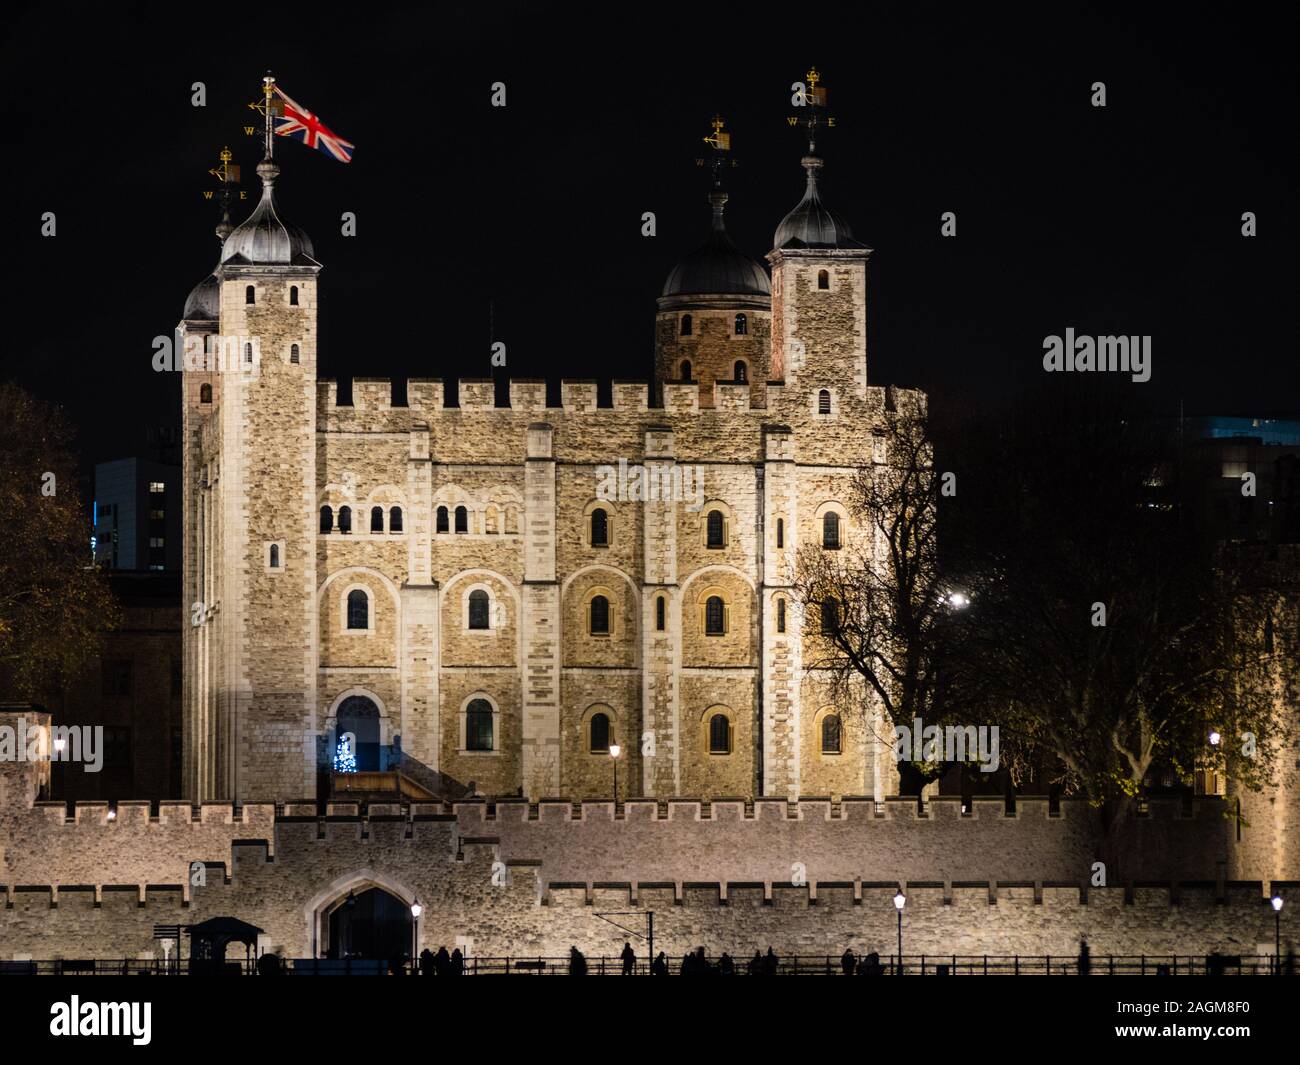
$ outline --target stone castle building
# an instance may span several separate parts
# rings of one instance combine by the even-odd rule
[[[736,248],[724,228],[726,193],[714,187],[709,239],[672,269],[657,304],[654,384],[614,382],[611,408],[598,407],[594,381],[563,381],[561,407],[547,407],[543,381],[511,380],[508,407],[495,406],[491,380],[461,380],[455,406],[437,380],[410,380],[406,405],[394,405],[389,380],[356,379],[351,405],[337,402],[336,382],[317,378],[318,276],[322,267],[305,232],[286,221],[276,200],[277,164],[261,163],[262,201],[224,240],[219,265],[191,294],[178,329],[186,342],[233,356],[223,368],[184,372],[185,508],[185,781],[191,799],[298,799],[322,793],[341,736],[354,735],[359,768],[415,767],[488,796],[604,796],[612,793],[611,741],[620,744],[619,783],[624,797],[885,795],[894,766],[866,721],[842,715],[802,662],[804,640],[789,591],[795,555],[801,545],[850,546],[858,536],[844,505],[854,471],[886,460],[879,432],[891,411],[925,403],[923,394],[869,385],[866,345],[866,247],[820,196],[822,159],[807,155],[805,195],[776,228],[768,269]],[[622,463],[656,484],[700,485],[692,499],[600,498],[601,473]]]

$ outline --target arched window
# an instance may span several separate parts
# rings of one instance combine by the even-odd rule
[[[245,343],[245,363],[250,365],[253,361],[253,351],[251,343]]]
[[[656,598],[656,631],[664,631],[666,626],[666,600],[662,595]]]
[[[718,510],[711,510],[706,517],[706,543],[708,548],[723,548],[725,544],[725,525],[723,513]]]
[[[280,562],[279,546],[276,544],[271,544],[269,550],[269,564],[270,568],[279,568]]]
[[[459,534],[468,532],[468,512],[466,506],[458,506],[455,510],[455,532]]]
[[[692,363],[688,360],[684,360],[681,365],[681,370],[680,377],[683,382],[690,383],[692,371]]]
[[[246,285],[245,299],[246,305],[251,305],[255,304],[255,286],[251,285]]]
[[[493,724],[493,711],[490,703],[483,699],[475,699],[469,703],[466,712],[466,749],[472,751],[492,751],[494,747]]]
[[[823,635],[833,635],[839,631],[839,602],[833,597],[823,601],[821,605],[821,631]]]
[[[829,275],[827,270],[823,269],[818,271],[818,289],[823,290],[829,290]]]
[[[610,612],[608,599],[602,595],[595,595],[590,601],[590,631],[592,635],[610,635]]]
[[[716,713],[710,718],[709,727],[709,750],[711,754],[729,754],[731,750],[731,729],[730,722],[726,715],[721,713]]]
[[[610,720],[607,714],[601,713],[595,713],[590,720],[590,752],[597,754],[608,754],[613,737]]]
[[[341,533],[350,533],[352,530],[351,515],[351,507],[344,506],[339,509],[338,516],[338,528]]]
[[[782,518],[778,518],[776,526],[776,545],[777,549],[783,549],[784,545],[784,522]]]
[[[734,326],[736,335],[747,335],[747,316],[743,313],[738,313],[735,317],[735,321]]]
[[[839,549],[841,545],[840,540],[840,519],[837,513],[830,511],[823,516],[823,549]]]
[[[723,635],[725,631],[725,605],[723,599],[718,596],[710,596],[707,600],[705,606],[705,629],[706,635]]]
[[[211,384],[205,383],[200,386],[200,403],[209,404],[212,402],[212,388]]]
[[[693,322],[691,314],[684,314],[681,319],[680,330],[680,335],[684,336],[688,336],[692,335]]]
[[[347,629],[352,630],[365,630],[369,628],[369,597],[363,589],[353,589],[347,595]]]
[[[300,364],[300,349],[297,343],[291,345],[290,360],[291,364]]]
[[[821,734],[822,754],[841,754],[841,718],[836,714],[828,714],[822,720]]]
[[[1271,610],[1266,614],[1264,628],[1264,649],[1265,653],[1270,654],[1274,653],[1275,641],[1273,620]]]
[[[395,506],[390,508],[389,515],[389,531],[392,533],[399,533],[403,531],[403,516],[401,507]]]
[[[436,511],[436,533],[447,533],[449,530],[449,512],[447,506],[439,506]]]
[[[777,633],[786,633],[786,602],[784,598],[777,599]]]
[[[488,630],[490,626],[490,601],[488,593],[480,588],[470,592],[468,599],[468,627],[473,630]]]
[[[818,402],[818,413],[824,415],[829,415],[831,412],[831,396],[829,390],[823,389],[819,391]]]
[[[606,511],[600,507],[592,511],[590,525],[591,543],[592,547],[601,546],[608,546],[608,516]]]
[[[734,366],[734,379],[736,383],[747,383],[747,367],[744,361],[737,360]]]
[[[379,506],[374,506],[371,508],[370,523],[370,531],[373,533],[381,533],[384,531],[383,512],[383,508]]]
[[[327,505],[321,507],[320,514],[320,533],[330,533],[333,529],[333,511],[331,507]]]
[[[299,298],[298,287],[296,286],[290,286],[289,295],[289,301],[290,305],[295,306],[299,305]]]

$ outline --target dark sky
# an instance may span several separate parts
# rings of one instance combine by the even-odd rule
[[[1298,191],[1292,163],[1297,93],[1290,39],[1260,8],[1189,18],[1166,6],[1139,23],[1079,6],[1020,20],[967,5],[954,15],[836,4],[556,7],[483,3],[307,9],[290,18],[275,6],[190,5],[184,13],[129,4],[75,16],[52,5],[11,13],[0,52],[0,109],[8,142],[4,180],[10,220],[2,373],[67,406],[80,425],[86,462],[139,452],[145,427],[178,423],[178,379],[151,371],[152,339],[174,328],[187,293],[217,262],[216,209],[201,196],[223,143],[234,148],[253,202],[260,144],[241,132],[268,66],[290,94],[358,147],[352,165],[279,139],[280,207],[313,237],[322,272],[321,376],[488,377],[491,339],[508,344],[508,376],[648,378],[655,298],[672,263],[707,234],[707,172],[694,166],[714,111],[726,116],[739,166],[729,174],[729,228],[741,248],[761,258],[781,217],[802,195],[801,138],[786,125],[791,85],[813,63],[822,71],[838,127],[823,139],[824,195],[869,246],[869,378],[988,403],[1041,377],[1042,337],[1064,331],[1152,335],[1154,371],[1147,398],[1192,412],[1257,413],[1299,409],[1294,332]],[[939,237],[940,214],[957,212],[958,238]],[[1259,237],[1239,235],[1244,210],[1257,212]],[[490,107],[491,82],[506,82],[508,107]],[[57,213],[58,237],[41,238],[41,212]],[[1090,85],[1106,82],[1108,107],[1090,107]],[[341,212],[356,212],[358,236],[340,236]],[[657,213],[658,236],[640,236],[642,212]],[[192,82],[207,84],[207,107],[190,106]]]

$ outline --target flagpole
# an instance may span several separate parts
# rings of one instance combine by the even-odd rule
[[[270,161],[273,157],[273,117],[272,102],[275,80],[269,70],[263,80],[264,85],[265,143],[265,158]]]

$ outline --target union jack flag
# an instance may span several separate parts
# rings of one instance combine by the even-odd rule
[[[283,116],[279,118],[275,133],[280,136],[297,136],[308,147],[327,152],[342,163],[349,163],[355,146],[332,132],[313,114],[291,99],[279,85],[274,85],[274,91],[283,100],[284,108]]]

